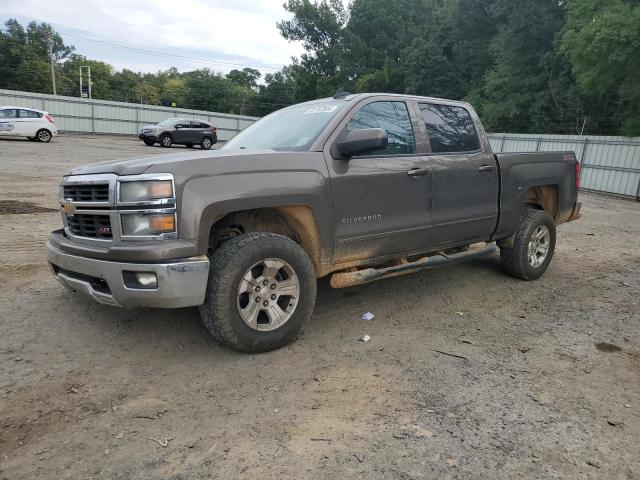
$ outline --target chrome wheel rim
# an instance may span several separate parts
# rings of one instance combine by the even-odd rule
[[[171,145],[171,140],[168,136],[164,136],[166,137],[163,137],[162,142],[163,146],[165,146],[166,147]]]
[[[260,331],[272,331],[284,325],[291,317],[295,311],[300,295],[300,281],[294,269],[284,260],[276,258],[267,258],[256,263],[246,271],[240,282],[237,293],[237,308],[242,319],[250,328]]]
[[[536,268],[540,267],[544,262],[548,254],[551,238],[549,230],[545,225],[539,225],[533,233],[528,244],[528,260],[531,267]]]
[[[48,131],[44,130],[43,130],[39,132],[38,133],[38,139],[43,142],[47,142],[50,138],[50,135]]]
[[[202,144],[205,149],[209,149],[211,144],[209,139],[203,139]]]

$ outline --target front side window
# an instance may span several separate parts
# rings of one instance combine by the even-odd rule
[[[457,153],[474,151],[480,149],[477,133],[472,119],[468,111],[464,108],[456,106],[433,104],[420,104],[420,108],[423,115],[431,146],[432,153]]]
[[[13,109],[3,109],[5,110],[0,110],[0,118],[5,118],[3,119],[12,118],[17,118],[17,110]]]
[[[382,128],[387,132],[388,140],[388,147],[384,150],[379,150],[363,156],[397,155],[412,154],[416,152],[415,140],[409,115],[406,104],[400,101],[381,101],[367,104],[358,111],[351,119],[346,127],[348,131],[369,128]]]

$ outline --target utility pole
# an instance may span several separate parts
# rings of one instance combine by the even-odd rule
[[[53,35],[49,34],[48,39],[48,51],[50,59],[51,70],[52,84],[53,95],[57,94],[56,88],[55,69],[55,65],[53,51],[53,43],[52,36]]]

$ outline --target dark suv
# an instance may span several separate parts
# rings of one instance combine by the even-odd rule
[[[201,120],[194,120],[178,118],[170,118],[155,125],[150,125],[142,127],[138,136],[146,145],[151,146],[157,143],[164,147],[170,147],[174,144],[181,144],[189,148],[198,143],[201,148],[207,150],[211,148],[213,144],[217,143],[217,129],[208,123]]]

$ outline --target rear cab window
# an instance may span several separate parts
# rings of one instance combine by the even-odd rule
[[[459,106],[424,103],[419,104],[431,146],[432,153],[466,153],[480,150],[480,144],[473,120],[467,109]]]
[[[387,132],[388,138],[388,145],[386,149],[373,152],[362,156],[388,156],[414,154],[416,153],[416,145],[409,113],[405,101],[376,101],[363,106],[360,110],[356,112],[346,126],[347,131],[370,128],[382,128]]]

